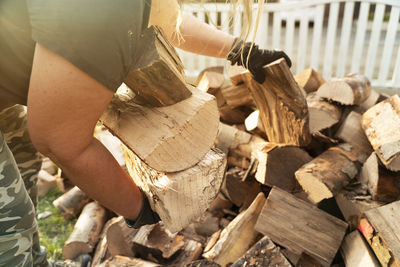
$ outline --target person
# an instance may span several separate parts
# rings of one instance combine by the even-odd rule
[[[93,199],[97,200],[109,209],[125,217],[129,225],[136,227],[157,222],[160,218],[151,209],[147,199],[103,145],[93,137],[93,130],[99,118],[129,70],[135,67],[135,60],[140,52],[138,48],[142,32],[150,23],[162,27],[172,44],[182,49],[204,55],[229,59],[232,63],[247,67],[259,83],[264,81],[262,66],[284,56],[290,66],[290,60],[283,51],[263,50],[216,29],[188,14],[181,14],[176,0],[118,0],[114,1],[100,0],[0,0],[0,196],[0,266],[44,266],[48,264],[45,250],[39,246],[35,209],[37,201],[37,176],[41,163],[40,153],[51,158],[68,176],[72,181]]]

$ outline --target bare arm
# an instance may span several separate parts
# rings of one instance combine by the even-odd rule
[[[132,180],[121,168],[113,157],[104,146],[93,137],[93,130],[97,121],[113,96],[112,92],[57,54],[42,46],[37,43],[35,52],[28,98],[28,124],[32,141],[39,151],[48,156],[65,171],[72,181],[92,198],[97,200],[108,208],[134,221],[139,213],[142,203],[140,192]]]
[[[171,40],[172,44],[177,47],[187,51],[203,55],[216,57],[221,58],[225,58],[229,52],[232,46],[234,41],[234,37],[211,26],[203,22],[196,18],[191,14],[183,13],[182,16],[182,23],[180,26],[180,31],[184,40],[179,40],[175,34]]]

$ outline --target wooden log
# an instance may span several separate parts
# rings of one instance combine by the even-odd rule
[[[375,152],[385,166],[389,169],[395,171],[400,171],[400,99],[398,95],[395,95],[388,99],[375,105],[363,114],[361,122],[363,128]]]
[[[340,139],[347,143],[349,143],[355,146],[359,147],[359,149],[369,154],[373,151],[372,147],[365,134],[364,130],[362,129],[361,122],[362,115],[356,112],[352,111],[348,115],[339,128],[335,135],[335,137]]]
[[[294,78],[295,80],[298,84],[300,86],[308,93],[316,91],[321,85],[325,83],[325,81],[314,69],[310,68],[308,68],[302,72],[295,75]]]
[[[139,106],[132,101],[132,98],[128,91],[123,91],[116,94],[101,119],[105,126],[148,165],[159,171],[174,172],[183,170],[191,167],[201,160],[211,147],[217,134],[219,121],[218,118],[218,111],[214,97],[197,89],[193,88],[193,92],[192,96],[185,100],[173,105],[167,107],[149,108]]]
[[[242,212],[233,220],[229,224],[221,233],[219,239],[213,247],[207,252],[203,253],[203,257],[209,260],[212,260],[223,266],[234,262],[246,252],[257,240],[259,234],[255,231],[254,226],[257,220],[259,214],[265,202],[265,198],[263,193],[259,193],[259,194],[247,210]]]
[[[124,79],[124,83],[136,94],[134,101],[138,104],[157,107],[175,104],[191,96],[191,90],[188,89],[185,79],[183,66],[178,55],[173,47],[164,36],[160,28],[155,26],[151,26],[143,32],[138,49],[141,53],[135,60],[134,68],[130,70]]]
[[[324,100],[320,97],[315,94],[317,93],[311,93],[306,97],[309,112],[310,120],[309,124],[310,132],[316,132],[328,128],[337,123],[338,123],[341,117],[341,111],[340,107],[334,104]]]
[[[237,65],[232,65],[234,66],[230,66],[228,70],[228,74],[232,83],[235,85],[237,85],[241,83],[244,83],[243,75],[241,75],[248,72],[248,70],[247,69],[241,66]]]
[[[373,89],[371,89],[371,92],[368,98],[358,106],[356,108],[355,106],[355,111],[362,114],[363,113],[367,110],[373,106],[378,103],[379,99],[381,96],[381,94],[380,94]]]
[[[182,251],[178,251],[178,254],[174,260],[167,266],[174,267],[179,267],[187,265],[196,260],[200,257],[203,250],[202,247],[201,243],[198,242],[193,240],[185,240],[185,242],[184,247],[180,250]]]
[[[259,111],[257,110],[256,110],[250,114],[246,119],[245,122],[245,126],[247,131],[257,135],[263,138],[266,138],[266,135],[265,130],[260,117],[259,115]]]
[[[275,245],[268,236],[265,236],[249,249],[246,253],[230,266],[232,267],[253,266],[270,266],[289,267],[293,266],[290,263],[281,252]]]
[[[202,259],[202,260],[195,261],[184,266],[187,267],[220,267],[222,266],[217,263],[212,261]]]
[[[155,261],[162,264],[165,264],[169,258],[170,258],[181,249],[184,245],[184,236],[176,234],[172,234],[166,230],[162,223],[158,223],[158,224],[142,226],[137,232],[131,240],[133,244],[133,249],[137,255],[144,259]]]
[[[45,196],[48,192],[50,190],[55,187],[57,182],[56,183],[57,178],[46,171],[42,169],[42,170],[39,171],[38,176],[38,196],[40,197]]]
[[[123,266],[124,267],[159,267],[160,265],[156,263],[148,261],[143,260],[138,258],[134,258],[122,256],[115,256],[109,259],[108,259],[100,265],[97,267],[119,267]]]
[[[43,157],[42,163],[41,170],[44,170],[48,172],[49,174],[54,175],[56,174],[58,169],[54,163],[47,157],[45,157],[44,159]]]
[[[107,130],[103,126],[104,130],[103,130],[96,132],[95,133],[95,137],[102,143],[113,156],[116,159],[120,166],[124,167],[125,163],[123,155],[123,151],[122,149],[121,142],[118,138],[114,136]]]
[[[125,149],[127,166],[130,175],[136,183],[147,196],[153,209],[157,212],[168,230],[172,232],[177,232],[186,226],[193,220],[198,218],[208,207],[217,195],[221,185],[226,165],[226,159],[224,154],[220,151],[216,149],[210,150],[198,164],[186,170],[178,172],[170,173],[159,172],[149,167],[128,149]]]
[[[63,249],[63,257],[66,259],[73,259],[82,254],[91,253],[96,245],[99,238],[100,233],[106,220],[107,214],[106,210],[102,206],[96,202],[91,202],[86,205],[83,210],[77,221],[71,234],[68,239],[65,243]]]
[[[310,200],[314,203],[318,203],[324,199],[331,198],[341,191],[342,188],[348,184],[351,180],[355,178],[359,171],[359,160],[363,154],[355,147],[348,144],[343,144],[329,149],[303,166],[295,172],[295,177],[303,189],[308,195]]]
[[[380,265],[375,256],[364,239],[359,232],[356,230],[346,236],[343,242],[340,250],[346,266],[353,266],[374,267],[379,267]]]
[[[243,74],[246,83],[249,88],[258,109],[269,141],[272,142],[303,146],[307,145],[311,141],[311,136],[309,130],[309,118],[306,99],[303,91],[296,83],[284,59],[280,59],[264,67],[266,75],[266,79],[264,83],[260,84],[253,79],[250,73]]]
[[[367,160],[364,164],[361,170],[360,180],[363,184],[367,185],[369,193],[371,194],[373,200],[389,202],[394,201],[400,199],[400,181],[398,173],[391,172],[380,166],[378,159],[375,153],[371,153],[370,157]]]
[[[308,203],[295,197],[289,193],[276,187],[273,187],[260,214],[255,227],[256,231],[268,236],[276,243],[298,254],[304,252],[315,258],[324,266],[329,267],[339,248],[345,233],[347,227],[346,223]]]
[[[131,241],[136,234],[138,230],[133,228],[129,228],[126,224],[125,220],[121,215],[120,217],[116,217],[111,220],[110,224],[106,233],[108,246],[108,250],[111,256],[122,255],[120,256],[135,257],[132,247],[133,245]]]
[[[60,214],[61,215],[67,220],[74,218],[77,215],[81,212],[83,208],[90,200],[86,193],[79,189],[79,188],[75,186],[70,190],[59,197],[55,200],[53,201],[53,205],[59,210]]]
[[[243,84],[234,85],[221,88],[221,92],[228,106],[233,109],[242,106],[255,106],[255,105],[254,101],[246,84],[242,83]]]
[[[231,125],[236,124],[240,124],[244,123],[245,120],[248,115],[248,113],[239,107],[239,108],[232,109],[229,105],[225,104],[218,108],[221,122],[226,123]]]
[[[318,96],[340,103],[344,105],[357,105],[365,101],[369,97],[371,89],[371,84],[367,77],[359,74],[350,74],[350,75],[340,78],[333,79],[327,82],[320,86],[317,92]]]
[[[222,65],[217,67],[211,67],[204,70],[199,74],[196,84],[196,87],[200,90],[207,93],[215,95],[216,92],[221,89],[225,82],[225,78],[223,73],[223,69]]]
[[[99,237],[99,241],[96,246],[92,261],[92,265],[90,266],[99,266],[100,264],[111,256],[108,250],[107,234],[108,228],[113,221],[113,219],[109,219],[105,224]]]
[[[378,208],[372,209],[365,212],[366,219],[363,219],[360,223],[359,228],[374,252],[382,266],[400,266],[400,216],[399,212],[400,206],[400,201],[397,201]]]
[[[257,170],[255,177],[259,183],[272,187],[272,186],[276,186],[289,192],[293,192],[299,187],[294,175],[297,170],[312,159],[307,152],[298,147],[288,145],[272,143],[261,143],[252,154],[253,157],[257,159],[258,163]]]

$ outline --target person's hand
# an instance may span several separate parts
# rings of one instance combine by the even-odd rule
[[[149,201],[144,193],[141,190],[142,198],[142,206],[139,214],[136,220],[133,220],[125,219],[125,221],[128,227],[137,229],[144,225],[154,224],[160,221],[161,220],[158,214],[152,210]]]
[[[249,70],[253,77],[257,82],[262,83],[265,81],[265,73],[262,67],[280,58],[284,58],[290,69],[291,66],[291,61],[289,57],[282,51],[278,50],[269,50],[261,49],[255,44],[251,47],[252,43],[250,42],[244,43],[235,39],[232,49],[227,58],[231,63],[232,65],[237,64],[245,67]]]

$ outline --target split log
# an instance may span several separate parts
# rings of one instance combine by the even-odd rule
[[[310,120],[309,124],[310,132],[316,132],[328,128],[337,123],[338,123],[341,117],[341,108],[334,104],[324,100],[320,97],[315,94],[317,93],[311,93],[306,97],[309,112]]]
[[[221,89],[221,92],[225,100],[229,106],[233,109],[242,106],[255,106],[254,101],[246,84],[242,83],[243,84],[234,85],[225,87]]]
[[[232,65],[234,66],[230,66],[228,70],[228,74],[232,83],[235,85],[237,85],[241,83],[244,83],[243,75],[241,75],[248,72],[248,70],[247,69],[241,66],[237,65]]]
[[[369,97],[371,89],[371,84],[367,77],[359,74],[352,74],[341,78],[337,78],[325,83],[318,88],[317,94],[318,96],[340,103],[344,105],[357,105],[365,101]]]
[[[124,79],[124,83],[136,94],[134,101],[139,104],[149,106],[157,107],[175,104],[191,96],[191,90],[188,89],[185,79],[183,66],[176,51],[164,36],[160,28],[152,26],[145,30],[140,40],[138,50],[142,52],[135,61],[134,68],[130,70]]]
[[[48,172],[49,174],[54,175],[57,173],[57,169],[58,169],[54,163],[47,157],[44,157],[42,161],[41,170],[44,170]]]
[[[172,173],[163,173],[150,168],[128,149],[125,149],[126,153],[126,162],[129,173],[135,182],[147,196],[153,209],[157,212],[167,228],[172,232],[177,232],[186,226],[193,220],[198,218],[210,205],[217,195],[221,185],[226,165],[226,159],[224,154],[217,149],[210,150],[198,164],[186,170]]]
[[[232,267],[253,266],[271,266],[288,267],[292,266],[288,260],[283,256],[279,248],[277,248],[273,242],[266,236],[265,236],[260,240],[240,258],[230,266]]]
[[[371,195],[373,200],[384,201],[389,202],[394,201],[400,199],[400,181],[398,173],[391,172],[379,166],[378,158],[375,153],[372,153],[363,166],[361,171],[360,180],[362,183],[368,186],[368,190]]]
[[[371,88],[371,92],[368,98],[357,107],[354,110],[362,114],[363,113],[370,108],[376,104],[381,96],[379,93],[372,89]]]
[[[104,128],[104,130],[103,131],[95,132],[95,137],[103,144],[116,160],[119,164],[121,166],[125,166],[125,162],[124,160],[122,146],[121,147],[121,142],[118,138],[114,136],[108,131]]]
[[[42,169],[42,170],[39,171],[38,176],[38,195],[39,197],[44,196],[48,193],[48,191],[55,187],[57,182],[56,183],[57,178],[46,171]]]
[[[78,219],[71,234],[68,239],[65,243],[63,249],[63,257],[66,259],[73,259],[82,254],[91,253],[96,245],[99,238],[100,233],[106,220],[107,214],[106,210],[102,206],[96,202],[92,202],[86,205]]]
[[[146,225],[141,227],[134,236],[131,241],[133,244],[133,249],[137,255],[144,259],[151,260],[157,260],[158,262],[163,264],[167,262],[166,260],[170,258],[179,250],[184,246],[184,236],[176,234],[172,234],[167,231],[162,223],[151,225]]]
[[[212,261],[202,259],[202,260],[195,261],[184,266],[187,267],[220,267],[222,266],[217,263]]]
[[[372,252],[362,236],[357,230],[355,230],[346,236],[344,240],[340,250],[346,266],[352,266],[375,267],[379,267],[380,265],[376,259],[374,253]]]
[[[361,220],[359,228],[374,252],[382,266],[400,266],[400,216],[399,212],[400,206],[400,200],[381,207],[369,210],[365,213],[366,219]]]
[[[212,260],[223,266],[236,261],[256,242],[259,235],[254,228],[256,222],[259,214],[265,202],[265,198],[263,193],[260,193],[253,202],[248,209],[242,212],[233,220],[229,224],[221,233],[218,241],[207,253],[203,253],[203,257],[207,259]]]
[[[225,78],[223,72],[223,67],[221,66],[219,67],[211,67],[206,69],[199,74],[196,84],[196,87],[200,90],[207,93],[214,95],[223,86],[225,82]]]
[[[247,131],[257,135],[263,138],[266,138],[266,135],[265,130],[260,117],[259,112],[260,111],[256,110],[250,114],[246,119],[245,122],[245,126]]]
[[[304,92],[296,83],[284,59],[280,59],[264,67],[266,75],[266,79],[264,83],[260,84],[253,79],[250,73],[243,74],[246,83],[249,88],[260,114],[269,142],[283,143],[292,145],[305,146],[310,142],[311,138],[309,130],[309,116]]]
[[[361,122],[363,128],[375,152],[385,166],[389,169],[395,171],[400,171],[400,99],[398,95],[395,95],[388,99],[375,105],[363,114]]]
[[[70,190],[59,197],[55,200],[54,199],[53,204],[59,211],[61,216],[62,216],[67,220],[74,218],[77,215],[81,212],[83,208],[90,200],[86,193],[81,190],[77,187],[75,186]]]
[[[178,251],[178,254],[174,260],[167,266],[174,267],[179,267],[184,266],[198,259],[201,255],[202,251],[202,244],[193,240],[185,240],[185,242],[184,247],[180,250],[182,251]]]
[[[357,147],[361,150],[368,154],[372,152],[373,150],[370,143],[367,138],[363,129],[362,130],[361,121],[362,115],[356,112],[352,111],[348,115],[339,128],[335,135],[337,139],[338,138]]]
[[[304,252],[315,258],[324,266],[329,267],[339,248],[345,233],[347,227],[346,223],[308,203],[295,197],[289,193],[276,187],[273,187],[261,212],[255,227],[256,231],[268,236],[275,242],[281,245],[297,254]]]
[[[161,265],[152,262],[143,260],[138,258],[134,258],[122,256],[115,256],[107,260],[97,267],[120,267],[122,266],[127,267],[158,267]]]
[[[334,196],[353,179],[355,178],[359,171],[360,160],[364,158],[364,155],[355,147],[348,144],[343,144],[329,149],[305,165],[295,172],[295,177],[303,189],[308,195],[310,200],[314,203],[318,203],[324,199],[330,198]]]
[[[106,233],[108,246],[108,250],[111,256],[122,255],[120,256],[135,257],[132,247],[133,245],[131,241],[136,234],[138,230],[133,228],[129,228],[126,224],[125,219],[121,216],[111,219],[110,224]]]
[[[271,143],[261,143],[258,147],[252,154],[253,157],[257,159],[258,163],[257,170],[255,177],[259,183],[272,187],[272,186],[276,186],[289,192],[293,192],[299,187],[294,175],[295,172],[303,165],[312,160],[308,153],[298,147],[281,144]]]
[[[220,218],[208,211],[206,211],[198,220],[194,225],[195,230],[197,234],[207,237],[212,235],[219,230],[219,219]]]
[[[193,88],[193,92],[192,96],[185,100],[173,105],[166,107],[152,108],[148,108],[136,105],[132,100],[131,94],[127,91],[116,94],[101,119],[105,126],[148,165],[159,171],[174,172],[183,170],[193,166],[202,159],[212,146],[218,131],[218,111],[214,97],[197,89]]]
[[[307,69],[300,73],[295,75],[294,78],[298,85],[302,87],[305,91],[307,93],[313,92],[317,90],[321,85],[325,83],[325,81],[314,69],[310,68]]]
[[[225,104],[223,106],[219,106],[219,109],[218,107],[221,122],[229,124],[242,124],[245,120],[248,115],[247,112],[240,108],[241,107],[232,109],[229,105]]]
[[[107,235],[108,228],[112,222],[114,220],[110,219],[105,224],[99,237],[99,242],[97,243],[92,262],[92,266],[97,266],[111,256],[108,250]]]

